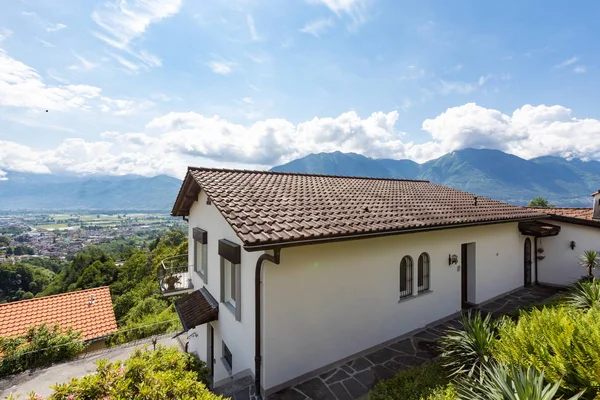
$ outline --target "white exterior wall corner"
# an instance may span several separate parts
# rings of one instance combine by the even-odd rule
[[[462,243],[476,242],[476,301],[480,303],[517,288],[523,285],[523,236],[519,234],[517,222],[492,225],[444,230],[281,249],[281,264],[264,263],[263,286],[264,290],[263,345],[263,387],[268,391],[300,376],[453,314],[461,309],[461,274],[456,265],[448,266],[448,254],[456,254],[460,257]],[[417,294],[416,280],[417,260],[422,251],[430,255],[431,292],[399,302],[399,265],[403,255],[410,255],[414,259],[413,290]]]
[[[559,221],[552,220],[544,221],[552,224],[561,226],[561,232],[557,236],[538,239],[538,248],[544,248],[543,254],[544,259],[538,261],[538,279],[540,283],[546,283],[556,285],[570,285],[574,283],[583,276],[587,275],[587,270],[579,264],[579,257],[585,250],[593,250],[600,251],[600,228],[586,226]],[[576,247],[572,250],[570,247],[570,241],[575,241]],[[595,270],[595,275],[600,277],[600,271]]]
[[[214,382],[220,382],[231,376],[222,362],[222,341],[225,341],[233,356],[233,376],[249,369],[254,373],[254,279],[256,262],[261,253],[257,252],[250,253],[241,248],[241,321],[236,321],[235,316],[224,304],[220,303],[218,320],[213,322],[214,332]],[[206,193],[201,191],[197,201],[191,206],[188,227],[188,239],[189,268],[195,290],[205,286],[215,299],[220,300],[220,257],[218,253],[218,240],[226,239],[242,246],[241,241],[214,204],[208,205]],[[207,231],[208,239],[207,247],[208,277],[208,284],[204,283],[201,277],[193,271],[194,249],[192,231],[195,226]],[[207,326],[204,324],[189,332],[189,350],[196,352],[205,362],[207,355]],[[190,335],[195,331],[199,336]]]

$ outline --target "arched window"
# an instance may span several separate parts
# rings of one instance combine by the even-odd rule
[[[423,253],[419,256],[418,263],[418,293],[427,292],[430,288],[430,258],[427,253]]]
[[[400,266],[400,298],[412,296],[413,292],[412,284],[413,282],[413,259],[409,256],[404,256],[401,261]]]

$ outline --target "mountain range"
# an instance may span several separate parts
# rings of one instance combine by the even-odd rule
[[[484,196],[524,206],[533,198],[541,196],[558,206],[571,207],[589,207],[593,203],[590,194],[600,189],[600,162],[547,156],[527,160],[497,150],[479,149],[464,149],[449,153],[439,158],[420,164],[410,160],[378,159],[369,158],[355,153],[344,153],[340,152],[313,154],[273,168],[272,171],[309,173],[390,178],[421,179]]]
[[[497,150],[475,149],[465,149],[449,153],[439,158],[420,164],[410,160],[378,159],[369,158],[359,154],[339,152],[312,154],[280,166],[272,167],[271,171],[391,178],[420,179],[516,204],[526,205],[532,198],[540,196],[559,206],[591,206],[590,194],[600,189],[600,162],[547,156],[526,160]],[[169,212],[181,185],[181,180],[168,176],[143,177],[135,175],[117,176],[80,176],[57,174],[35,174],[8,171],[4,180],[0,180],[0,210],[140,210]]]
[[[180,180],[169,176],[161,175],[149,178],[135,175],[115,176],[79,176],[56,174],[37,174],[13,172],[9,171],[4,180],[0,180],[0,210],[119,210],[170,211],[181,184]]]

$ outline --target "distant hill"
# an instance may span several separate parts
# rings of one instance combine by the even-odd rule
[[[0,210],[125,210],[170,211],[181,184],[181,180],[163,175],[149,178],[135,175],[119,176],[92,176],[82,177],[67,175],[19,173],[8,171],[7,180],[0,180]]]
[[[332,174],[338,175],[418,179],[422,179],[481,195],[517,204],[525,205],[533,198],[540,196],[559,206],[591,206],[590,194],[600,189],[600,162],[595,161],[569,160],[557,157],[543,157],[527,160],[497,150],[477,149],[465,149],[449,153],[439,158],[420,164],[408,160],[374,159],[357,154],[340,152],[313,154],[273,168],[272,171]]]

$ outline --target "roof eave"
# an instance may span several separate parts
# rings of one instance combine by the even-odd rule
[[[182,183],[182,185],[178,194],[171,212],[171,216],[177,217],[178,216],[188,216],[190,207],[193,202],[193,200],[197,200],[197,192],[194,197],[192,194],[192,190],[196,190],[199,191],[199,186],[192,174],[188,171]],[[189,197],[193,197],[190,206],[184,207],[186,201],[190,201]]]
[[[549,214],[548,219],[557,221],[566,222],[579,225],[597,228],[600,228],[600,220],[592,220],[580,218],[559,215],[553,214]]]
[[[441,225],[393,230],[337,236],[324,237],[289,241],[285,242],[273,242],[258,244],[244,244],[244,249],[249,252],[272,250],[276,248],[296,247],[310,245],[346,241],[380,237],[404,234],[460,228],[476,226],[492,225],[502,223],[530,221],[548,218],[550,215],[540,214],[541,215],[522,218],[524,217],[496,220],[482,221],[466,223]]]

